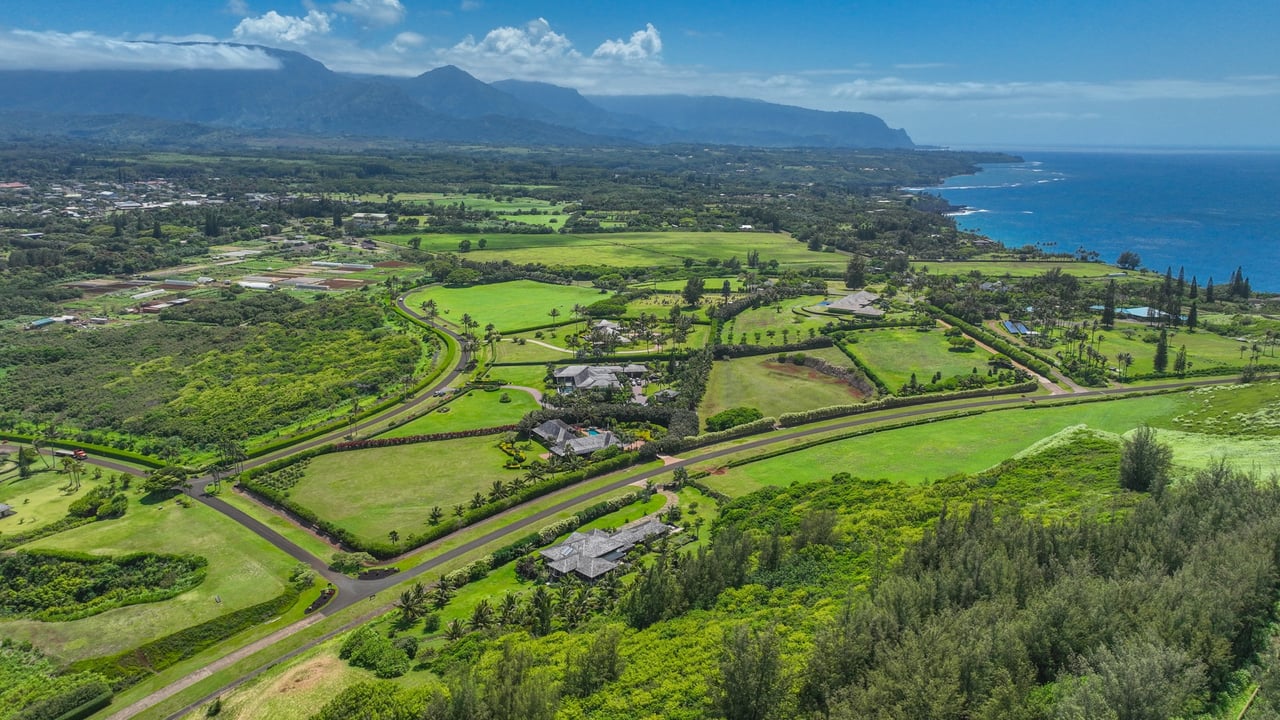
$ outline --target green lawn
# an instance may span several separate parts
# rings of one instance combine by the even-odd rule
[[[34,542],[27,547],[53,548],[100,554],[163,550],[172,553],[195,553],[208,558],[208,576],[200,586],[171,600],[119,608],[77,621],[51,623],[23,620],[0,622],[0,635],[30,642],[64,662],[119,652],[232,611],[269,600],[285,590],[284,579],[297,562],[219,513],[196,502],[185,508],[172,501],[145,505],[134,498],[124,519],[97,522]]]
[[[406,300],[406,306],[418,312],[422,303],[430,299],[436,301],[440,319],[455,325],[459,324],[463,314],[469,314],[480,325],[478,332],[483,333],[483,328],[491,323],[502,332],[550,323],[554,320],[547,314],[554,308],[560,311],[558,321],[569,320],[573,305],[588,305],[606,297],[597,290],[585,287],[557,285],[526,280],[461,288],[434,286],[412,293]]]
[[[486,493],[494,480],[509,481],[519,473],[501,467],[509,457],[496,448],[501,436],[489,436],[326,454],[311,461],[302,480],[289,491],[293,500],[366,540],[381,541],[393,530],[404,536],[426,530],[430,508],[438,505],[448,513],[456,503],[467,503],[476,492]]]
[[[765,416],[776,416],[782,413],[859,402],[862,397],[848,385],[808,368],[787,363],[779,365],[774,354],[715,362],[699,413],[703,419],[727,409],[742,406],[758,408]],[[823,348],[804,352],[809,356],[816,356],[843,367],[852,367],[851,362],[836,348]]]
[[[1175,394],[1064,406],[1006,410],[885,431],[826,444],[729,469],[704,480],[711,487],[731,495],[742,495],[768,485],[786,486],[796,482],[827,478],[840,471],[866,478],[881,478],[916,483],[960,473],[977,472],[1000,462],[1036,442],[1073,425],[1084,424],[1092,428],[1115,433],[1124,433],[1143,423],[1167,422],[1189,403],[1185,394]],[[725,463],[719,459],[698,469],[713,469]]]
[[[539,409],[538,404],[529,393],[515,390],[502,390],[494,391],[474,390],[432,412],[407,422],[380,434],[379,437],[401,437],[413,435],[439,433],[498,426],[517,423],[526,413]],[[511,398],[509,403],[499,402],[503,394]]]
[[[950,352],[947,339],[940,328],[925,333],[911,328],[889,328],[860,331],[851,337],[857,338],[857,343],[847,345],[892,391],[907,383],[914,372],[920,384],[928,383],[935,373],[941,371],[944,379],[960,374],[969,374],[975,367],[980,374],[985,374],[991,354],[979,347],[972,352],[960,353]]]
[[[686,285],[688,280],[667,280],[636,283],[632,288],[638,290],[653,290],[679,293]],[[704,279],[704,285],[709,291],[718,293],[724,281],[729,280],[734,292],[742,292],[741,283],[736,275],[718,275],[714,277],[708,277]]]
[[[1172,371],[1174,360],[1181,346],[1186,345],[1188,359],[1193,369],[1221,368],[1228,369],[1241,368],[1248,363],[1249,351],[1240,352],[1241,344],[1233,339],[1206,332],[1188,332],[1184,330],[1175,330],[1169,333],[1169,371]],[[1118,366],[1116,359],[1119,353],[1126,352],[1132,355],[1134,362],[1127,370],[1130,375],[1153,373],[1156,343],[1143,341],[1148,337],[1154,339],[1160,332],[1141,323],[1129,322],[1118,322],[1114,330],[1097,332],[1101,341],[1098,345],[1099,352],[1108,357],[1110,367]]]
[[[488,377],[489,379],[500,380],[507,384],[533,388],[541,390],[545,390],[545,365],[523,365],[521,366],[499,366],[491,368]]]
[[[734,256],[744,262],[748,251],[758,250],[762,261],[777,260],[781,265],[800,268],[812,266],[843,267],[848,259],[844,254],[808,251],[805,246],[784,234],[737,232],[705,232],[671,231],[663,232],[603,233],[591,234],[430,234],[414,233],[380,236],[380,240],[404,245],[413,237],[421,237],[421,250],[429,252],[457,252],[461,240],[471,240],[473,249],[467,254],[470,259],[488,261],[509,260],[515,263],[592,264],[619,267],[681,266],[686,259],[700,262],[713,258],[724,261]],[[480,237],[486,238],[486,250],[480,250],[474,246]]]
[[[11,506],[16,513],[0,520],[0,533],[19,533],[35,529],[64,518],[71,503],[88,491],[102,483],[92,480],[90,476],[83,478],[80,492],[72,493],[60,490],[68,484],[68,475],[53,469],[45,470],[38,460],[35,465],[36,472],[26,479],[19,479],[15,464],[10,464],[8,472],[0,473],[0,502]]]
[[[929,273],[936,275],[967,275],[975,270],[982,273],[984,277],[1027,277],[1040,275],[1052,269],[1058,269],[1063,273],[1083,278],[1100,277],[1119,271],[1116,267],[1102,263],[1039,261],[997,260],[993,261],[967,261],[945,262],[918,261],[912,263],[912,269],[918,271],[922,268],[927,268]]]
[[[800,338],[808,338],[810,328],[815,332],[834,319],[798,313],[796,310],[813,306],[827,298],[822,295],[812,295],[787,299],[771,305],[747,310],[735,317],[725,331],[725,341],[740,341],[742,334],[746,333],[748,342],[754,344],[783,344],[782,331],[788,331],[788,340],[793,342]],[[768,335],[769,329],[775,333],[771,339]],[[757,341],[756,334],[761,335]]]

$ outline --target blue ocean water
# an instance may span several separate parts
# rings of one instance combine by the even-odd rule
[[[1183,266],[1188,280],[1195,274],[1202,287],[1210,276],[1220,285],[1240,265],[1256,290],[1280,291],[1280,152],[1107,152],[1019,152],[1025,163],[987,165],[976,175],[954,177],[931,191],[968,210],[956,220],[963,229],[979,231],[1013,248],[1032,243],[1050,252],[1073,252],[1079,247],[1098,252],[1104,261],[1113,262],[1125,249],[1139,253],[1143,266],[1162,272],[1170,265],[1175,273]]]

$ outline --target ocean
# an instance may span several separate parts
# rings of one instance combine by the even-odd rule
[[[1196,275],[1202,287],[1211,276],[1217,285],[1224,284],[1237,266],[1242,266],[1254,289],[1280,292],[1280,152],[1081,152],[1016,152],[1025,163],[985,165],[979,174],[949,178],[943,185],[928,190],[967,210],[956,218],[961,228],[980,232],[1012,248],[1030,244],[1050,252],[1096,251],[1104,261],[1114,262],[1122,251],[1138,252],[1143,266],[1163,273],[1167,267],[1184,267],[1187,280]]]

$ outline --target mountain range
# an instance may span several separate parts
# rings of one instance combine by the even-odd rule
[[[0,70],[0,113],[11,125],[19,118],[41,118],[48,134],[60,127],[83,127],[85,117],[112,116],[248,131],[278,131],[316,135],[394,138],[422,141],[581,146],[608,144],[657,144],[681,142],[773,146],[913,148],[906,131],[890,128],[875,115],[853,112],[829,112],[728,97],[667,95],[585,97],[576,90],[545,83],[511,80],[486,83],[454,66],[440,67],[411,78],[343,75],[300,53],[261,48],[279,61],[275,70],[97,70],[63,71]]]

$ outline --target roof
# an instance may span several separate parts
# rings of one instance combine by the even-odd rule
[[[880,296],[865,290],[861,290],[853,294],[843,297],[826,306],[827,311],[846,312],[858,315],[877,317],[883,316],[886,312],[872,304],[880,300]]]
[[[560,419],[553,419],[544,422],[537,426],[532,428],[531,432],[549,443],[559,444],[577,436],[577,432],[569,425]]]
[[[588,579],[595,579],[618,566],[617,559],[636,544],[652,536],[666,534],[670,528],[657,520],[649,519],[621,529],[613,534],[597,528],[586,533],[574,532],[561,544],[543,550],[538,553],[546,559],[549,567],[561,574],[576,572]]]
[[[622,372],[626,374],[641,373],[641,374],[649,372],[647,366],[641,364],[631,363],[622,368]]]
[[[0,515],[7,512],[11,512],[13,509],[11,506],[0,502]]]
[[[627,372],[626,368],[617,365],[599,366],[571,365],[554,371],[553,376],[558,380],[568,381],[576,389],[612,388],[621,387],[616,375]],[[637,372],[648,372],[646,368]]]
[[[610,430],[598,433],[570,439],[552,448],[552,452],[558,455],[585,455],[615,445],[622,444]]]

